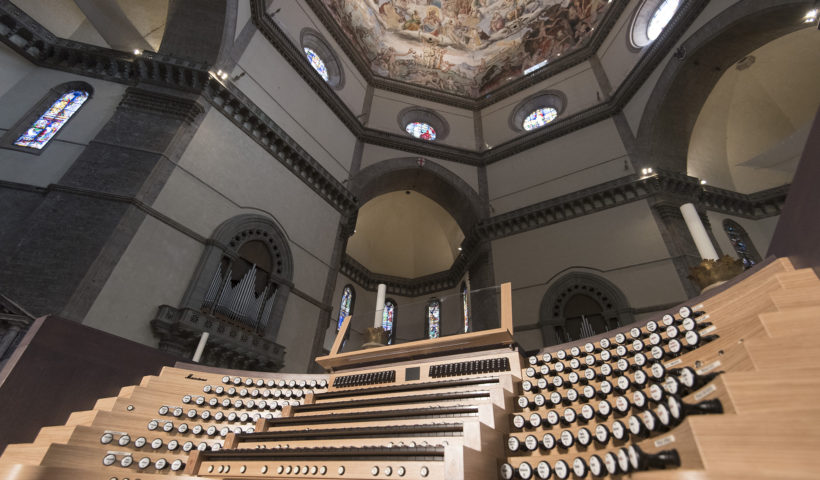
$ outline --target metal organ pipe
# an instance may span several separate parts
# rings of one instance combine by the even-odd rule
[[[212,279],[209,287],[207,291],[204,299],[203,308],[213,308],[214,303],[219,292],[222,281],[222,272],[221,261]]]

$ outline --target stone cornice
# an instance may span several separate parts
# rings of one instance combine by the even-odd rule
[[[742,194],[715,187],[700,185],[698,179],[677,173],[660,171],[645,178],[635,175],[626,176],[572,193],[489,218],[480,222],[467,236],[462,244],[463,252],[449,270],[414,279],[401,278],[373,273],[353,259],[345,254],[340,271],[365,289],[375,291],[378,283],[387,283],[389,293],[411,297],[433,293],[455,287],[477,254],[478,247],[484,243],[562,222],[641,200],[650,200],[661,215],[680,216],[679,205],[693,201],[700,209],[756,220],[780,214],[790,185],[781,186],[751,194]]]
[[[380,76],[374,75],[368,62],[339,27],[321,0],[305,0],[308,5],[367,82],[376,88],[427,100],[447,104],[455,107],[473,110],[479,110],[543,81],[584,61],[596,53],[627,5],[628,1],[617,1],[613,4],[587,44],[563,58],[556,59],[546,66],[531,74],[523,76],[478,98],[471,98],[434,90]],[[263,0],[252,0],[263,4]]]
[[[710,0],[686,0],[670,23],[653,43],[646,47],[639,60],[609,99],[557,121],[546,128],[523,134],[486,150],[478,151],[432,143],[363,126],[335,92],[313,72],[300,51],[266,13],[264,0],[251,0],[253,22],[262,33],[323,100],[357,138],[363,142],[416,154],[474,165],[487,165],[532,148],[551,140],[609,118],[623,108],[663,59]],[[374,77],[345,36],[339,29],[319,0],[308,0],[309,5],[371,86],[382,89],[472,110],[479,110],[521,90],[543,81],[558,73],[595,55],[608,30],[612,28],[628,2],[618,2],[608,14],[597,34],[587,46],[569,56],[500,89],[487,98],[476,100],[444,94],[378,77]]]
[[[343,215],[349,215],[357,208],[356,197],[336,179],[256,105],[232,85],[220,82],[210,74],[208,65],[184,59],[147,52],[141,55],[133,55],[55,37],[22,11],[7,0],[0,0],[0,40],[33,63],[40,66],[128,85],[149,84],[201,95],[283,165]],[[149,98],[153,93],[129,90],[121,106],[128,108],[136,106],[174,116],[187,118],[198,109],[189,102],[180,100],[169,102],[165,95],[156,94],[156,98]]]

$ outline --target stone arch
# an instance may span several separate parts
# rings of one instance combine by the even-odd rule
[[[443,207],[456,221],[464,234],[468,235],[477,222],[484,217],[484,204],[476,191],[455,173],[432,161],[421,157],[406,157],[385,160],[363,169],[351,179],[350,189],[358,199],[360,207],[377,196],[394,191],[407,190],[414,190],[428,197]]]
[[[217,227],[209,240],[184,297],[181,308],[200,309],[212,280],[220,267],[221,260],[226,257],[233,259],[239,258],[239,248],[250,241],[258,241],[264,244],[272,261],[271,281],[277,285],[276,296],[273,307],[268,318],[268,327],[264,333],[265,338],[275,339],[282,319],[289,292],[293,286],[293,257],[283,230],[270,218],[252,214],[243,214],[227,220]]]
[[[690,138],[698,116],[706,100],[725,71],[748,53],[775,39],[803,28],[814,28],[801,22],[802,16],[815,2],[803,0],[773,0],[764,2],[740,2],[728,8],[708,22],[683,42],[666,66],[654,87],[643,113],[636,137],[636,145],[639,163],[685,173],[687,169],[687,157]]]
[[[569,300],[577,293],[582,293],[594,299],[602,308],[601,314],[607,323],[607,330],[622,325],[630,324],[633,320],[633,311],[624,295],[617,286],[600,276],[585,272],[571,272],[557,279],[548,289],[542,299],[539,311],[539,326],[544,344],[549,345],[563,342],[563,340],[556,341],[553,331],[556,326],[564,326],[566,320],[563,315],[564,308]]]
[[[213,66],[226,57],[227,50],[232,47],[237,17],[237,0],[170,0],[167,14],[165,31],[158,53],[187,58]]]

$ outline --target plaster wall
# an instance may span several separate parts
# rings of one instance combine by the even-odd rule
[[[311,352],[310,342],[318,327],[319,311],[318,307],[298,296],[291,294],[288,299],[283,318],[277,337],[276,342],[286,347],[283,371],[290,372],[307,372],[309,367],[313,360],[310,356]]]
[[[175,169],[165,187],[154,203],[154,207],[163,214],[193,230],[202,237],[209,238],[216,227],[229,218],[244,213],[253,213],[274,219],[285,233],[294,257],[294,283],[314,298],[321,298],[329,261],[335,240],[332,235],[316,235],[317,227],[338,225],[340,214],[302,182],[294,180],[293,174],[237,128],[218,111],[210,110],[179,162],[179,168]]]
[[[279,10],[274,17],[274,21],[287,35],[297,50],[302,51],[300,40],[302,29],[307,27],[319,32],[324,40],[333,50],[340,62],[344,73],[345,81],[343,88],[335,92],[351,111],[357,114],[361,113],[367,88],[367,83],[333,37],[316,17],[310,8],[303,2],[273,2],[269,8],[269,13]],[[271,49],[274,48],[268,44]]]
[[[599,48],[596,54],[599,59],[614,92],[623,81],[641,57],[642,49],[637,49],[630,44],[631,28],[634,17],[643,0],[631,0]]]
[[[426,108],[434,111],[447,121],[449,128],[449,133],[444,139],[437,139],[436,143],[474,150],[476,146],[473,112],[471,111],[403,95],[383,90],[377,89],[374,93],[370,114],[366,126],[404,136],[408,135],[398,120],[400,112],[405,108],[414,107]]]
[[[156,347],[159,341],[151,333],[150,322],[160,305],[166,304],[176,306],[187,288],[204,248],[203,244],[152,217],[147,216],[109,277],[82,323],[86,325],[144,344]]]
[[[541,302],[549,287],[564,275],[573,271],[590,273],[607,279],[619,288],[632,308],[648,311],[661,310],[663,306],[684,300],[686,296],[647,201],[637,201],[618,207],[546,227],[493,241],[492,246],[496,283],[512,282],[513,291],[513,315],[517,341],[527,350],[543,347],[541,333],[533,328],[538,324]]]
[[[546,90],[557,90],[566,96],[564,108],[558,119],[565,118],[595,105],[603,100],[598,84],[589,62],[583,62],[555,75],[542,82],[483,109],[481,113],[484,136],[484,141],[488,147],[493,147],[527,134],[535,136],[539,135],[539,131],[528,133],[511,129],[510,120],[516,106],[526,98]],[[546,126],[542,131],[550,127]]]
[[[330,109],[271,45],[261,33],[256,32],[230,75],[233,79],[244,71],[245,75],[232,83],[249,98],[280,127],[338,180],[347,179],[355,145],[355,137]],[[356,113],[361,107],[360,101],[357,106],[350,108]]]
[[[15,182],[44,187],[59,180],[83,150],[96,136],[99,131],[109,120],[121,99],[126,86],[48,69],[31,67],[12,51],[2,47],[0,62],[4,67],[0,70],[0,88],[4,92],[0,98],[0,133],[4,134],[33,108],[55,87],[66,82],[81,81],[88,83],[94,88],[94,94],[55,136],[39,155],[10,149],[0,149],[0,180]]]
[[[531,149],[488,166],[489,198],[493,214],[499,214],[606,182],[633,173],[627,154],[613,121],[608,119],[560,137]]]

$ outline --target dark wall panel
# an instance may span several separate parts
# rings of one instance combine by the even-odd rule
[[[65,424],[71,412],[91,409],[98,398],[116,396],[123,386],[139,384],[143,376],[158,374],[162,367],[183,359],[137,343],[58,317],[51,316],[38,319],[0,373],[0,454],[9,443],[28,443],[33,441],[42,426]]]

